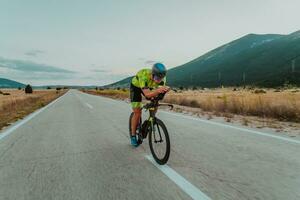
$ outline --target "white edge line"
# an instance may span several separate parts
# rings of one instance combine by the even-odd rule
[[[87,104],[85,105],[91,109],[93,109],[93,105],[92,107],[89,103],[85,103]]]
[[[185,118],[194,120],[203,122],[204,123],[221,126],[228,128],[230,128],[247,132],[252,133],[259,135],[273,138],[286,141],[288,142],[297,143],[295,144],[300,144],[300,141],[298,140],[291,139],[286,137],[278,136],[271,134],[261,132],[244,128],[238,127],[233,126],[225,124],[212,121],[202,119],[193,117],[180,114],[164,111],[160,111],[168,114],[180,117],[184,117]]]
[[[145,157],[162,172],[168,177],[178,186],[187,194],[193,199],[202,200],[211,200],[207,195],[202,192],[196,187],[170,167],[166,165],[160,165],[155,162],[151,156],[147,155]]]
[[[47,105],[35,111],[27,116],[23,119],[16,122],[10,126],[5,130],[4,131],[0,131],[0,140],[1,140],[8,135],[14,131],[21,126],[29,121],[37,115],[48,108],[54,104],[60,99],[68,93],[67,91],[66,93],[53,101]]]
[[[228,128],[236,129],[237,130],[244,131],[249,133],[253,133],[257,135],[268,137],[285,141],[293,143],[300,144],[300,140],[291,139],[286,137],[265,133],[258,131],[253,130],[239,127],[234,126],[216,122],[198,118],[193,117],[184,115],[183,114],[166,111],[161,110],[158,112],[161,112],[179,117],[183,117],[185,118],[194,120],[209,124],[213,125],[222,126]],[[127,102],[116,100],[117,99],[112,99],[108,97],[98,96],[85,93],[84,94],[107,99],[110,99],[114,101],[122,102],[126,103]]]

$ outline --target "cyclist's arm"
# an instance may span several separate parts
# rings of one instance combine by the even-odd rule
[[[169,89],[169,87],[167,86],[165,86],[166,78],[164,78],[164,80],[161,85],[161,86],[156,89],[152,90],[149,89],[146,84],[147,80],[145,77],[139,77],[139,84],[142,89],[142,91],[145,97],[150,99],[151,98],[155,97],[161,93],[166,93]]]
[[[158,96],[159,94],[168,92],[170,88],[167,86],[164,86],[160,87],[154,90],[151,90],[147,88],[142,89],[143,92],[146,98],[150,98]]]
[[[144,95],[147,99],[149,99],[155,97],[162,92],[160,91],[162,90],[150,90],[147,86],[146,81],[147,83],[147,79],[144,77],[139,77],[139,82],[140,88],[141,88]]]
[[[150,98],[155,97],[161,93],[161,90],[157,89],[153,90],[151,90],[148,88],[144,88],[143,90],[142,88],[143,94],[144,94],[146,98]]]

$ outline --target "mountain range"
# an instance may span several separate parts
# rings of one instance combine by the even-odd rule
[[[298,31],[287,35],[271,34],[249,34],[245,36],[221,46],[187,63],[168,70],[167,79],[168,85],[178,87],[194,87],[192,86],[205,87],[234,86],[251,85],[270,87],[280,86],[284,84],[291,84],[300,85],[300,31]],[[131,77],[129,77],[115,83],[108,85],[108,87],[128,87]]]
[[[24,88],[25,86],[25,85],[16,81],[11,80],[3,78],[0,78],[0,88],[20,88],[18,87]]]
[[[0,78],[0,88],[25,88],[26,85],[22,83],[8,79],[2,78]],[[57,88],[64,88],[64,87],[76,89],[85,88],[94,88],[98,86],[88,85],[90,86],[69,85],[43,85],[41,86],[32,86],[33,88],[38,89],[44,89],[49,88],[49,87],[54,89]]]
[[[185,64],[169,69],[167,75],[167,84],[174,87],[208,87],[231,86],[254,85],[258,86],[271,87],[281,86],[285,84],[291,84],[300,86],[300,31],[286,35],[274,34],[249,34],[245,36],[221,46]],[[24,87],[24,84],[11,80],[0,78],[0,88],[13,88]],[[122,80],[104,87],[129,87],[131,76]],[[38,88],[43,88],[48,86],[41,86]],[[80,88],[85,86],[73,86]],[[89,86],[90,88],[96,86]]]

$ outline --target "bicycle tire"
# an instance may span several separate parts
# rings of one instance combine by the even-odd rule
[[[170,142],[169,135],[167,129],[165,125],[160,119],[156,118],[155,118],[154,122],[154,126],[158,125],[160,128],[161,126],[162,132],[160,133],[164,134],[166,144],[166,148],[165,155],[161,158],[159,158],[156,154],[154,150],[153,143],[153,134],[151,125],[149,124],[150,126],[148,135],[150,150],[152,155],[154,159],[158,164],[162,165],[166,164],[169,158],[170,154]]]

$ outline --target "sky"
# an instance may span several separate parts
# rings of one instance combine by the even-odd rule
[[[162,0],[66,0],[0,0],[0,78],[9,78],[23,83],[35,85],[63,84],[74,85],[105,85],[135,74],[139,69],[148,68],[155,62],[163,62],[169,69],[181,65],[194,59],[217,47],[250,33],[263,34],[271,33],[282,34],[287,34],[300,30],[300,0],[294,0]]]

